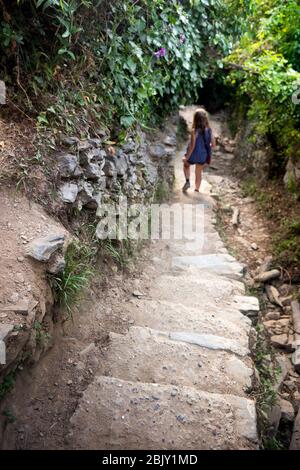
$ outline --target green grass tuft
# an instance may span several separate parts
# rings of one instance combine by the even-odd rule
[[[9,409],[7,408],[3,410],[2,414],[6,419],[7,423],[11,423],[11,424],[15,422],[17,418],[16,417],[12,411]]]
[[[68,317],[73,317],[73,306],[79,299],[81,292],[88,284],[93,273],[92,262],[94,254],[92,250],[88,246],[80,244],[79,242],[72,242],[68,247],[65,256],[65,261],[66,263],[64,271],[60,274],[51,278],[51,282],[53,289],[55,301],[60,305],[66,308],[68,313]]]
[[[16,373],[17,367],[16,367],[5,376],[1,384],[0,385],[0,401],[12,390],[15,384]]]
[[[130,261],[136,254],[139,248],[138,242],[130,239],[117,240],[106,239],[101,241],[100,246],[103,254],[107,256],[114,261],[117,265],[123,269],[127,267]]]

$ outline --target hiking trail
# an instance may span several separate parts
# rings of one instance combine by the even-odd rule
[[[153,263],[153,280],[146,295],[142,293],[122,304],[123,313],[129,314],[130,326],[127,334],[110,333],[109,342],[100,361],[99,370],[83,394],[71,419],[67,439],[69,449],[256,449],[258,444],[255,403],[250,397],[254,368],[250,357],[249,340],[251,333],[251,321],[245,314],[259,311],[258,298],[246,296],[243,281],[244,267],[228,253],[217,231],[214,209],[215,201],[212,194],[219,177],[204,173],[204,179],[199,193],[194,193],[192,188],[186,195],[181,190],[183,180],[181,160],[185,147],[177,154],[176,169],[176,184],[173,201],[180,204],[204,204],[204,218],[197,223],[204,224],[204,245],[186,240],[158,241],[155,245]],[[181,112],[190,124],[194,108],[190,107]],[[213,119],[212,126],[215,132],[219,132],[219,123]]]

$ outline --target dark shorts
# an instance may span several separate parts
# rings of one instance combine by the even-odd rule
[[[187,164],[191,166],[192,165],[198,165],[203,166],[207,163],[200,163],[192,161],[193,162],[187,161]]]
[[[207,164],[208,165],[209,165],[211,161],[211,157],[209,156],[206,161],[207,162],[201,163],[196,162],[198,161],[192,161],[194,160],[190,161],[191,160],[186,161],[187,164],[191,166],[192,165],[199,165],[203,166]]]

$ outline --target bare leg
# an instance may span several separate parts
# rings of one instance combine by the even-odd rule
[[[186,180],[189,180],[190,178],[190,165],[188,163],[184,162],[183,169]]]
[[[195,190],[198,191],[199,191],[201,183],[202,177],[202,173],[203,165],[197,164],[196,163],[195,174]]]
[[[182,189],[185,194],[190,187],[190,166],[184,158],[183,162],[184,161],[183,169],[186,180],[186,181]]]

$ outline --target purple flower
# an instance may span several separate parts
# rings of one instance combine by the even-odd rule
[[[156,58],[160,58],[165,56],[166,54],[166,49],[164,48],[159,49],[157,52],[154,53],[154,54]]]
[[[180,35],[180,41],[183,45],[186,41],[186,38],[184,34],[182,32]]]

